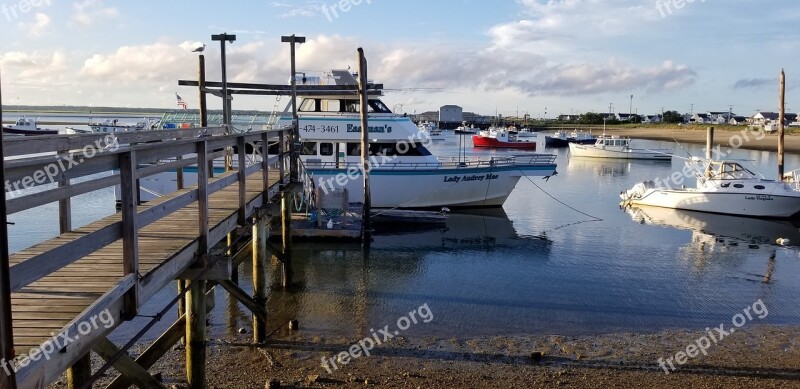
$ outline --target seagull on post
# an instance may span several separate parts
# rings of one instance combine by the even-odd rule
[[[202,46],[196,48],[191,52],[203,52],[205,50],[206,46],[205,44],[202,44]]]

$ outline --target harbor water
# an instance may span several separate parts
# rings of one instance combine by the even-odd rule
[[[557,153],[558,175],[547,180],[522,178],[502,209],[452,211],[445,228],[421,230],[398,229],[378,234],[367,252],[359,244],[295,243],[293,266],[294,277],[291,289],[281,289],[277,264],[272,263],[268,308],[271,330],[296,317],[303,331],[309,334],[358,336],[391,323],[426,303],[435,318],[431,323],[410,327],[404,335],[466,338],[493,335],[576,335],[618,332],[647,332],[679,328],[700,329],[730,322],[731,317],[760,299],[770,312],[759,324],[800,323],[800,231],[791,221],[773,221],[658,209],[620,209],[619,192],[643,180],[666,177],[683,168],[683,160],[675,156],[671,162],[570,159],[568,149],[545,149],[540,133],[538,153]],[[53,204],[10,216],[10,244],[12,253],[58,234],[57,206]],[[251,326],[247,312],[220,289],[211,321],[212,337],[235,336],[239,328]],[[113,189],[84,195],[73,201],[75,224],[81,225],[115,212]],[[459,142],[468,155],[506,155],[524,152],[473,150],[469,138],[451,134],[447,141],[436,141],[430,149],[438,155],[459,155]],[[768,178],[777,176],[777,158],[774,153],[736,149],[731,157],[750,160]],[[636,148],[675,148],[678,154],[703,156],[702,146],[635,140]],[[148,304],[142,315],[154,314],[175,295],[175,288],[168,288]],[[134,332],[140,319],[115,331],[114,338],[122,339]],[[242,288],[250,290],[250,267],[246,260],[240,275]],[[798,155],[786,157],[787,170],[800,167]],[[174,311],[151,334],[158,334],[176,317]],[[791,239],[789,246],[776,246],[776,238]]]

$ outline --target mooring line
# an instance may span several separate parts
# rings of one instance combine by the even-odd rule
[[[560,200],[545,190],[537,184],[528,176],[520,169],[519,170],[523,176],[537,188],[549,197],[558,203],[580,214],[590,218],[592,220],[587,220],[569,223],[560,226],[549,230],[544,231],[542,234],[544,234],[550,231],[555,231],[566,227],[585,223],[589,222],[593,222],[604,221],[604,219],[591,215],[585,212],[581,211],[574,207]]]

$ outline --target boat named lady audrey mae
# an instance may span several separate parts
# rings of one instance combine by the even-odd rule
[[[555,155],[533,154],[498,158],[441,160],[427,150],[430,140],[425,131],[420,131],[409,118],[396,115],[378,98],[383,93],[378,89],[373,89],[368,99],[369,168],[372,206],[378,208],[480,207],[501,206],[522,176],[550,176],[556,173]],[[361,175],[361,145],[360,104],[357,95],[321,85],[312,92],[301,92],[298,96],[299,135],[301,143],[301,159],[306,171],[320,190],[327,192],[346,187],[351,202],[363,202],[363,183]],[[335,71],[330,72],[336,85],[356,85],[357,81],[349,71]],[[292,119],[287,109],[275,126],[291,126]]]

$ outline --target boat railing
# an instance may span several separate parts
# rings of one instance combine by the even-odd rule
[[[800,191],[800,169],[796,169],[785,173],[782,178],[782,181],[788,185],[794,190]]]
[[[503,167],[519,167],[542,166],[554,165],[556,156],[547,154],[535,154],[531,155],[517,155],[509,157],[498,158],[496,157],[479,159],[475,158],[464,160],[460,160],[455,157],[449,158],[444,157],[440,158],[438,162],[392,162],[382,163],[372,166],[373,169],[388,170],[421,170],[444,169],[480,168]],[[313,160],[305,160],[305,167],[308,169],[346,169],[353,167],[361,168],[361,162],[324,162]]]

